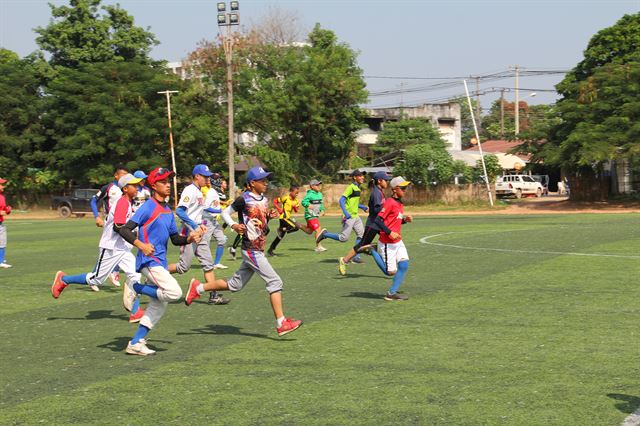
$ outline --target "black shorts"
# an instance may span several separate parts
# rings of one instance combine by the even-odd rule
[[[289,219],[280,219],[280,221],[279,228],[282,233],[289,233],[294,232],[298,230],[298,228],[293,220]]]
[[[368,225],[365,229],[363,236],[359,243],[358,243],[353,247],[356,252],[357,252],[360,247],[371,244],[376,236],[378,235],[380,231],[369,226]]]

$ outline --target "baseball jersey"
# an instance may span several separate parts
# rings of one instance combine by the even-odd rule
[[[346,189],[342,196],[346,198],[345,207],[347,212],[353,217],[358,216],[359,201],[361,193],[360,187],[354,183],[351,183]]]
[[[207,188],[206,193],[204,199],[202,218],[212,222],[217,220],[218,213],[211,213],[203,209],[211,208],[218,209],[220,208],[220,200],[219,195],[215,189],[211,188]],[[204,186],[202,189],[204,190]]]
[[[2,210],[6,212],[10,212],[11,211],[11,207],[6,204],[6,200],[3,194],[0,194],[0,210]],[[0,215],[0,223],[3,223],[5,219],[3,214],[1,217]]]
[[[277,201],[279,205],[282,212],[279,216],[279,219],[288,219],[292,216],[292,211],[297,211],[299,204],[298,199],[292,199],[288,194],[277,198]]]
[[[227,208],[239,213],[243,223],[246,227],[246,231],[242,237],[242,250],[264,251],[265,243],[265,233],[267,225],[268,210],[269,206],[267,197],[255,194],[246,190],[242,195],[235,199],[233,203]]]
[[[100,248],[114,250],[120,250],[131,251],[132,245],[124,240],[118,233],[114,231],[114,223],[121,225],[125,224],[133,214],[132,205],[127,197],[121,197],[111,208],[106,217],[99,245]]]
[[[404,217],[404,206],[400,199],[394,198],[385,199],[383,207],[378,215],[383,219],[384,224],[388,227],[390,231],[400,234],[401,232],[401,227]],[[387,244],[392,243],[396,243],[401,240],[401,236],[397,241],[392,239],[382,230],[379,235],[379,241]]]
[[[188,217],[197,224],[202,223],[202,215],[204,207],[204,197],[200,188],[193,183],[184,188],[179,202],[177,207],[185,207]]]
[[[115,181],[103,186],[95,196],[97,200],[98,204],[97,206],[99,211],[101,201],[103,204],[104,210],[106,215],[110,211],[111,207],[115,205],[117,201],[121,198],[123,194],[116,181]]]
[[[136,257],[136,269],[138,272],[143,268],[157,266],[168,267],[166,256],[167,252],[167,243],[170,236],[178,233],[176,222],[172,211],[167,203],[160,203],[152,197],[142,205],[132,216],[131,221],[135,222],[138,226],[138,239],[145,243],[149,243],[153,245],[155,249],[154,253],[150,256],[146,256],[139,250]]]
[[[151,192],[149,188],[145,186],[138,186],[137,192],[133,201],[133,210],[134,212],[141,206],[150,198],[151,198]]]
[[[385,202],[385,196],[381,189],[374,185],[368,201],[368,212],[369,214],[365,225],[374,229],[378,229],[378,226],[374,222],[375,218],[377,217],[381,210]]]
[[[305,220],[309,220],[319,216],[324,211],[323,198],[323,193],[309,189],[306,194],[301,203],[305,210],[304,216]]]

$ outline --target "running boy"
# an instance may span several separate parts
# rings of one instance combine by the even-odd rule
[[[385,200],[383,207],[374,222],[380,228],[378,251],[371,252],[378,266],[386,276],[394,276],[392,284],[384,299],[388,301],[401,301],[408,300],[407,296],[398,292],[409,266],[409,257],[401,236],[401,225],[412,221],[412,216],[404,216],[404,207],[402,202],[407,186],[411,184],[400,175],[392,179],[390,183],[392,190],[393,196]]]
[[[6,250],[7,238],[6,229],[4,224],[5,216],[11,213],[11,206],[6,204],[5,198],[3,194],[7,180],[0,177],[0,268],[5,269],[11,268],[12,266],[6,262],[5,256]]]
[[[151,197],[151,193],[150,189],[146,185],[146,181],[147,175],[142,170],[138,170],[133,173],[134,177],[142,179],[138,185],[138,190],[133,202],[133,210],[134,212]]]
[[[298,212],[299,204],[297,197],[299,193],[299,185],[291,185],[288,194],[274,199],[274,205],[279,213],[279,226],[276,232],[276,237],[271,244],[267,252],[268,256],[275,256],[274,252],[278,245],[286,235],[286,234],[298,231],[299,227],[295,220],[292,216],[292,212]]]
[[[265,281],[276,322],[276,332],[281,336],[293,331],[300,327],[302,321],[284,317],[281,291],[284,283],[269,263],[264,254],[265,234],[268,218],[274,218],[278,214],[274,211],[269,211],[268,199],[262,194],[267,190],[268,179],[271,174],[259,167],[254,167],[247,172],[247,182],[250,189],[246,191],[221,213],[226,223],[236,232],[243,235],[242,244],[242,262],[239,268],[228,281],[217,279],[213,285],[209,283],[201,283],[195,279],[191,280],[185,302],[187,307],[205,291],[220,290],[240,291],[256,272]],[[237,212],[241,214],[242,223],[238,223],[233,220],[232,215]]]
[[[325,209],[323,203],[323,195],[320,191],[320,186],[322,182],[316,179],[312,179],[309,183],[310,188],[301,202],[301,205],[305,208],[304,215],[306,222],[306,226],[299,226],[299,228],[308,234],[315,232],[316,245],[315,252],[323,252],[327,250],[320,243],[319,237],[325,229],[320,229],[319,216],[324,215]]]
[[[343,213],[342,222],[342,230],[340,234],[330,233],[324,228],[316,239],[319,242],[326,238],[332,239],[341,242],[347,242],[353,230],[356,234],[356,244],[361,240],[364,233],[364,227],[362,221],[358,215],[358,210],[361,209],[366,212],[369,207],[360,204],[361,186],[363,184],[365,177],[363,172],[356,169],[351,174],[353,182],[348,186],[339,201],[340,206]],[[357,263],[361,263],[360,256],[356,255],[353,260]]]
[[[124,226],[118,229],[119,233],[125,240],[139,249],[136,259],[136,269],[146,277],[147,284],[136,284],[132,287],[135,293],[149,296],[151,300],[135,334],[127,346],[126,353],[143,356],[151,355],[156,352],[146,347],[146,335],[161,319],[169,302],[178,301],[182,296],[182,291],[178,283],[169,271],[166,256],[168,239],[175,245],[181,246],[199,242],[205,229],[199,227],[187,236],[179,235],[174,216],[172,210],[165,201],[171,192],[170,178],[173,177],[173,172],[164,168],[155,168],[149,175],[147,180],[153,192],[151,197],[133,216]],[[138,235],[133,231],[139,227]]]
[[[132,215],[132,203],[137,191],[140,180],[129,173],[119,178],[118,186],[124,194],[111,208],[106,217],[99,245],[99,254],[97,262],[92,272],[73,275],[67,275],[60,270],[56,273],[51,290],[53,297],[57,299],[65,288],[70,284],[101,286],[118,266],[127,276],[127,282],[123,299],[125,309],[131,312],[129,322],[139,322],[145,312],[138,308],[135,293],[131,293],[132,286],[140,282],[140,274],[136,272],[135,258],[131,251],[132,245],[123,239],[118,232],[118,228],[124,226]]]
[[[366,221],[364,235],[360,241],[343,257],[339,259],[339,271],[341,275],[346,275],[346,266],[352,258],[354,258],[362,246],[369,246],[380,231],[379,227],[375,223],[375,219],[383,207],[385,200],[385,196],[383,190],[388,187],[388,181],[392,179],[385,171],[378,171],[373,176],[373,186],[368,203],[368,211],[369,215]]]

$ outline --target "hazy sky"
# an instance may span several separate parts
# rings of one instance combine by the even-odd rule
[[[590,38],[599,30],[612,25],[624,15],[640,11],[640,0],[548,0],[475,1],[471,0],[360,1],[356,0],[275,1],[240,0],[241,20],[244,26],[259,19],[271,4],[297,13],[304,28],[308,30],[317,22],[325,28],[335,31],[340,39],[359,52],[359,63],[366,76],[401,77],[460,77],[504,71],[514,65],[536,70],[564,70],[572,68],[579,61]],[[216,0],[103,0],[103,4],[118,3],[135,17],[137,26],[150,27],[162,43],[153,50],[153,57],[172,61],[182,59],[195,48],[200,40],[214,38],[218,31],[216,20]],[[48,25],[50,10],[45,0],[0,0],[0,45],[24,56],[36,49],[34,27]],[[445,89],[414,91],[443,81],[436,80],[380,79],[367,77],[370,92],[403,89],[404,93],[390,96],[371,96],[369,106],[411,105],[433,101],[441,101],[449,96],[464,93],[462,82]],[[523,77],[519,87],[552,90],[561,75],[539,77]],[[481,89],[515,86],[513,78],[481,83]],[[537,96],[526,99],[531,103],[550,103],[556,98],[554,93],[538,92]],[[481,96],[484,108],[499,95],[491,93]],[[50,0],[54,4],[61,5],[69,2]],[[521,93],[521,99],[531,92],[526,90]],[[513,101],[513,93],[507,93],[506,97]],[[470,82],[470,89],[475,90],[475,83]]]

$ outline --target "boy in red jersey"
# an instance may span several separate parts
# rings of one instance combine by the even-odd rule
[[[12,266],[5,262],[6,238],[6,231],[4,223],[4,216],[11,213],[11,206],[7,205],[3,194],[7,180],[0,178],[0,268],[5,269],[11,268]]]
[[[398,293],[399,288],[404,280],[409,264],[409,257],[401,236],[401,225],[412,221],[412,216],[404,216],[404,206],[401,200],[405,193],[407,186],[411,184],[400,175],[391,180],[390,185],[392,189],[393,196],[385,200],[383,207],[374,222],[380,230],[378,250],[371,253],[377,264],[385,275],[394,276],[392,284],[384,299],[388,301],[400,301],[407,300],[408,296]]]

